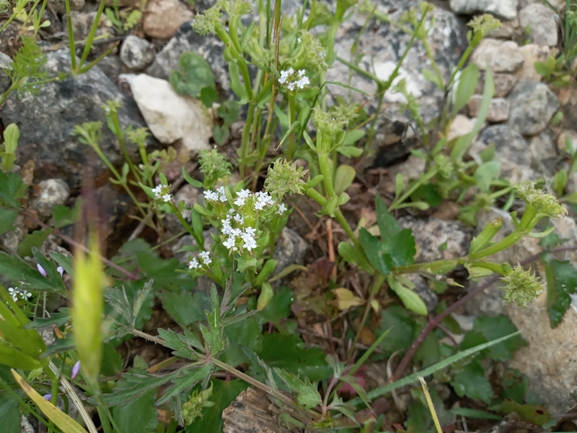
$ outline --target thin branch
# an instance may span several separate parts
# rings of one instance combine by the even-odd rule
[[[407,351],[393,374],[388,379],[387,384],[398,380],[408,366],[417,350],[423,343],[429,334],[449,315],[464,305],[470,300],[501,279],[501,275],[494,274],[485,280],[483,284],[478,285],[476,288],[454,303],[441,313],[429,321],[420,334]],[[548,252],[552,253],[577,250],[577,246],[553,248]],[[524,266],[538,259],[541,253],[530,256],[519,263]]]

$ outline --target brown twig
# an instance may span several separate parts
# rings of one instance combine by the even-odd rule
[[[480,293],[501,279],[501,275],[494,274],[485,280],[483,284],[478,285],[476,288],[454,303],[441,313],[429,321],[418,337],[407,351],[393,374],[388,379],[387,384],[399,379],[409,364],[417,350],[423,343],[432,330],[439,325],[446,317]],[[519,264],[524,266],[538,259],[541,253],[537,253],[523,260]],[[561,247],[550,250],[549,252],[552,253],[577,250],[577,246],[571,246],[569,247]]]

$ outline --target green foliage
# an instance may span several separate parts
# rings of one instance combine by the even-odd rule
[[[563,261],[554,259],[549,253],[542,255],[542,262],[545,267],[545,271],[547,286],[547,307],[550,323],[552,328],[557,327],[562,321],[565,314],[571,303],[571,295],[575,294],[575,290],[577,286],[577,271],[569,261]]]
[[[2,158],[2,162],[0,163],[0,167],[4,172],[8,172],[12,171],[16,157],[15,153],[18,145],[18,141],[20,137],[20,133],[17,124],[10,124],[5,128],[3,133],[4,143],[4,148],[2,152],[0,152],[0,157]]]
[[[456,374],[451,384],[459,396],[463,397],[465,396],[475,400],[480,400],[489,404],[493,396],[493,392],[492,387],[488,380],[485,378],[483,368],[478,361],[474,360],[467,364],[462,371]]]
[[[182,55],[179,60],[179,70],[172,71],[169,78],[170,83],[176,92],[181,95],[188,95],[197,98],[201,95],[201,90],[206,87],[214,89],[216,87],[213,74],[209,64],[200,54],[188,52]]]

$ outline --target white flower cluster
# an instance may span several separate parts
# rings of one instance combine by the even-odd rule
[[[204,192],[204,196],[207,201],[221,202],[222,203],[226,202],[227,200],[225,189],[224,187],[220,187],[215,191],[208,190]]]
[[[152,191],[157,199],[161,199],[165,202],[170,202],[172,199],[172,195],[167,193],[165,193],[165,187],[161,183],[154,188],[153,187]]]
[[[227,218],[222,220],[222,233],[228,237],[223,244],[227,248],[231,251],[238,251],[238,244],[240,240],[241,247],[249,252],[257,247],[255,236],[256,234],[256,229],[252,227],[245,227],[244,229],[238,228],[233,228],[231,224],[231,218],[229,215]]]
[[[280,203],[278,206],[276,213],[280,215],[282,215],[285,211],[286,213],[287,208],[285,204],[284,203]]]
[[[208,267],[212,262],[212,260],[210,257],[210,253],[207,251],[203,251],[198,254],[199,259],[195,257],[190,260],[189,263],[189,269],[199,269],[204,265]]]
[[[286,70],[282,71],[278,80],[279,84],[284,85],[291,91],[295,90],[296,88],[300,89],[304,89],[306,85],[310,85],[310,80],[305,74],[305,70],[302,69],[296,72],[295,76],[295,71],[292,67]]]
[[[20,298],[24,300],[30,298],[32,295],[32,293],[25,290],[21,290],[17,288],[9,288],[8,291],[10,295],[15,302]]]

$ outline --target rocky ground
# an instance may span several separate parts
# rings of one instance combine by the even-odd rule
[[[197,1],[194,7],[178,0],[149,0],[140,23],[127,33],[118,34],[105,16],[100,21],[99,34],[108,35],[96,46],[99,53],[116,42],[119,46],[97,66],[75,79],[45,84],[37,95],[11,96],[0,111],[1,124],[17,123],[21,134],[17,163],[36,192],[29,206],[47,223],[56,204],[73,204],[88,166],[98,185],[98,196],[109,223],[109,249],[112,253],[138,226],[126,217],[132,210],[129,199],[106,182],[106,167],[89,147],[78,142],[72,131],[78,123],[106,120],[100,106],[110,99],[121,100],[120,119],[122,126],[147,126],[153,134],[148,145],[159,149],[173,144],[193,155],[199,150],[213,146],[210,121],[193,101],[184,99],[173,91],[166,78],[177,67],[180,54],[190,51],[202,54],[211,65],[222,94],[231,97],[221,43],[215,37],[200,37],[190,27],[196,13],[210,6],[211,0]],[[559,17],[539,0],[436,0],[435,21],[431,44],[443,74],[457,63],[467,45],[465,24],[473,14],[489,12],[503,21],[503,27],[488,36],[470,58],[483,72],[488,66],[494,74],[495,92],[486,121],[470,152],[473,158],[493,142],[502,177],[514,182],[552,176],[567,162],[563,155],[567,135],[577,148],[577,91],[570,87],[557,88],[546,85],[533,66],[559,47]],[[510,365],[528,376],[531,389],[553,414],[564,414],[572,408],[577,397],[577,299],[559,327],[550,329],[544,294],[526,310],[502,303],[498,286],[484,292],[460,314],[466,318],[485,313],[492,315],[507,313],[529,344],[517,352]],[[397,110],[398,94],[390,93],[385,96],[389,107],[379,116],[377,133],[369,156],[357,162],[356,197],[346,208],[350,215],[359,215],[377,192],[385,196],[393,192],[395,175],[402,172],[406,179],[416,178],[423,169],[422,162],[409,153],[416,142],[408,119]],[[401,216],[400,225],[412,228],[419,247],[419,261],[437,259],[441,250],[444,259],[465,255],[476,230],[457,221],[454,203],[444,203],[436,213]],[[285,263],[311,264],[326,251],[326,232],[308,204],[299,202],[307,220],[294,213],[277,257]],[[357,64],[386,80],[408,41],[408,36],[375,20],[370,31],[361,37],[358,48],[364,55]],[[431,65],[422,49],[412,48],[401,69],[401,77],[406,78],[409,91],[419,100],[423,117],[430,120],[439,112],[443,94],[420,73]],[[62,0],[50,0],[44,18],[51,23],[41,34],[51,76],[70,67]],[[98,6],[90,0],[76,0],[71,3],[74,31],[77,41],[85,38]],[[473,97],[451,127],[452,138],[470,132],[479,109],[483,86],[482,79]],[[351,45],[365,21],[355,15],[337,34],[337,54],[348,59]],[[499,259],[513,263],[540,251],[538,239],[528,238],[501,254]],[[25,234],[37,227],[21,218],[16,231],[0,236],[1,249],[14,253]],[[123,158],[114,134],[103,128],[102,149],[111,162],[118,166]],[[11,33],[18,31],[16,22],[0,34],[0,62],[9,62],[17,47],[12,45]],[[416,3],[412,0],[379,0],[379,9],[397,19],[405,8]],[[556,234],[577,243],[576,219],[570,216],[556,223]],[[191,206],[199,200],[199,191],[187,184],[174,195]],[[350,71],[338,62],[327,72],[327,80],[345,81]],[[428,307],[431,311],[440,299],[418,277]],[[355,86],[371,94],[376,90],[373,82],[358,75]],[[234,124],[227,150],[232,156],[238,140],[239,124]],[[174,254],[191,239],[184,237],[163,251],[168,255]],[[495,210],[480,215],[479,228],[497,214],[507,219],[507,215]],[[577,173],[568,179],[567,193],[577,192]],[[141,5],[133,0],[120,0],[119,5],[129,11]],[[296,11],[298,0],[283,2],[287,14]],[[179,228],[175,221],[167,221],[167,229],[175,234]],[[176,181],[181,168],[176,166],[173,174],[166,173],[171,181]],[[0,73],[0,93],[8,84]],[[359,100],[375,111],[375,101]],[[561,122],[552,121],[558,112],[564,114]],[[568,252],[566,257],[575,264],[576,257]],[[565,1],[557,0],[552,3],[561,7]],[[59,240],[50,238],[53,249]],[[506,426],[491,431],[508,431]]]

